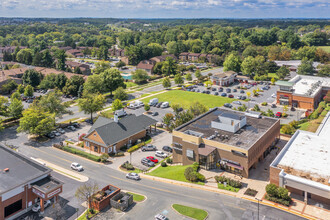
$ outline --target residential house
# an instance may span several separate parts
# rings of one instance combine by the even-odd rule
[[[176,61],[177,61],[177,57],[176,56],[172,54],[168,54],[168,55],[157,56],[149,59],[156,62],[156,63],[165,61],[167,57],[171,57]]]
[[[146,71],[149,75],[153,74],[153,70],[156,63],[155,61],[151,60],[142,60],[144,61],[140,61],[136,68],[137,69],[141,69]]]
[[[67,50],[66,53],[67,55],[73,57],[78,58],[82,58],[84,57],[84,53],[83,55],[82,50],[76,49],[69,49],[71,50]]]
[[[179,56],[179,60],[185,62],[183,61],[188,61],[188,54],[190,53],[186,52],[182,52],[184,53],[180,53]]]
[[[80,63],[78,62],[70,61],[66,61],[65,63],[67,67],[71,69],[73,73],[76,68],[79,68],[84,75],[89,75],[91,74],[91,70],[89,65]]]
[[[117,116],[115,116],[114,120],[110,119],[100,116],[84,138],[84,148],[89,150],[100,154],[105,153],[115,153],[119,151],[121,147],[127,145],[129,146],[134,143],[139,139],[146,137],[152,130],[151,126],[156,124],[157,121],[147,116],[143,115],[138,116],[131,114],[119,120]]]
[[[190,61],[194,61],[192,62],[197,61],[198,61],[198,60],[200,56],[200,54],[198,53],[189,53],[188,56],[188,60]]]

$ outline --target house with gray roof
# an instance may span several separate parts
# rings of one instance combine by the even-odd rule
[[[83,138],[84,142],[84,148],[95,152],[100,154],[107,153],[114,153],[118,152],[121,147],[126,145],[130,146],[138,140],[144,138],[151,130],[153,125],[157,124],[157,121],[147,116],[143,115],[138,116],[131,114],[119,120],[116,115],[114,119],[105,118],[100,116],[88,132],[88,134]]]

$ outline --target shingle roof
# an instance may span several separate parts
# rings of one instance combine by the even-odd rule
[[[91,132],[96,131],[101,138],[107,147],[108,146],[114,144],[141,131],[145,129],[149,126],[157,123],[157,121],[147,116],[143,115],[137,116],[133,114],[125,117],[121,119],[117,123],[110,119],[102,117],[99,117],[95,123],[86,136],[89,136]],[[83,139],[90,141],[87,137]]]

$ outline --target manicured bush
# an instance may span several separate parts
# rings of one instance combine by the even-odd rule
[[[245,191],[245,193],[243,194],[248,195],[253,197],[256,196],[256,195],[258,192],[259,191],[249,188]]]
[[[195,162],[194,162],[192,166],[193,169],[196,173],[198,171],[199,167],[199,163]]]
[[[134,170],[134,166],[127,161],[121,165],[121,167],[127,170]]]
[[[277,197],[272,197],[268,195],[266,195],[265,198],[266,199],[273,202],[278,203],[285,206],[290,206],[291,200],[290,201],[282,199],[276,198]]]
[[[171,158],[167,158],[166,162],[169,164],[173,164],[171,163],[173,162]]]
[[[225,182],[229,185],[235,188],[240,188],[242,187],[242,183],[239,181],[233,180],[233,179],[222,176],[216,176],[214,177],[216,181],[223,184]]]
[[[201,182],[205,182],[206,179],[204,175],[200,173],[196,173],[197,179]]]
[[[68,146],[62,146],[64,147],[60,148],[61,149],[68,152],[81,156],[94,161],[99,162],[101,161],[100,156],[95,156],[97,155],[90,154],[84,151],[79,150]]]
[[[100,161],[104,163],[105,162],[108,160],[109,156],[109,155],[105,153],[100,156]]]
[[[266,187],[266,191],[269,196],[277,196],[277,189],[278,187],[274,184],[268,184]]]
[[[166,167],[167,166],[166,162],[162,162],[161,165],[162,167]]]
[[[263,106],[267,106],[267,102],[262,102],[261,105]]]
[[[129,153],[133,152],[139,149],[143,146],[144,146],[144,143],[143,142],[138,144],[134,146],[133,146],[126,151]]]
[[[271,201],[287,206],[289,206],[292,200],[290,196],[288,194],[288,190],[282,187],[279,187],[274,184],[269,184],[266,186],[266,190],[267,194],[265,197],[267,200]]]

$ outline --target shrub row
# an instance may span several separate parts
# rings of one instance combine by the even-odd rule
[[[135,145],[128,149],[127,152],[129,153],[133,152],[137,150],[143,146],[144,146],[144,143],[142,142],[140,143]]]
[[[234,180],[230,178],[228,178],[224,176],[216,176],[214,177],[216,181],[223,184],[225,182],[229,185],[235,188],[240,188],[242,187],[242,183],[239,181]]]
[[[266,195],[265,198],[266,199],[273,202],[278,203],[285,206],[290,206],[290,201],[282,199],[276,198],[277,197],[272,197],[268,195]]]
[[[59,144],[54,144],[53,146],[59,149],[63,150],[67,152],[81,156],[94,161],[99,162],[101,161],[101,157],[99,156],[94,155],[87,153],[84,151],[79,150],[68,146],[62,146]]]
[[[134,166],[127,161],[121,165],[121,167],[127,170],[134,170],[135,169]]]
[[[317,119],[325,108],[326,106],[325,102],[323,101],[324,102],[320,102],[318,108],[310,115],[310,119]]]
[[[288,194],[288,190],[285,188],[276,186],[275,184],[269,184],[266,186],[266,190],[267,194],[265,198],[268,200],[278,203],[283,204],[281,205],[289,206],[292,200],[290,196]]]

